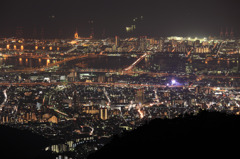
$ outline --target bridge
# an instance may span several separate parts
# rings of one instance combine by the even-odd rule
[[[149,54],[146,53],[144,54],[137,59],[136,61],[122,71],[126,72],[129,72],[130,71],[140,62]]]
[[[85,69],[78,69],[77,72],[89,72],[104,73],[115,73],[119,71],[112,69],[97,69],[91,68],[87,68]]]
[[[58,61],[54,63],[48,64],[45,66],[38,68],[27,68],[20,70],[11,70],[5,71],[6,73],[21,72],[31,73],[32,72],[39,72],[46,71],[46,70],[51,68],[55,66],[58,66],[63,63],[77,59],[79,59],[89,57],[98,56],[94,54],[86,54],[88,55],[72,56],[74,57],[65,58],[64,60]]]

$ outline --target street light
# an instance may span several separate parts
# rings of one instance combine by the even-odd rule
[[[172,82],[172,85],[176,84],[176,80],[172,79],[171,84]]]

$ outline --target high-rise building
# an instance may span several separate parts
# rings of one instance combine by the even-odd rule
[[[164,43],[163,39],[160,39],[159,42],[159,50],[157,51],[162,52],[163,52],[163,47]]]
[[[136,103],[141,103],[141,104],[145,102],[145,100],[144,89],[139,89],[136,91],[135,98]]]
[[[147,47],[147,36],[144,36],[140,37],[140,51],[145,51]]]
[[[108,112],[107,108],[100,108],[100,119],[105,120],[109,119],[108,118]]]
[[[119,45],[119,43],[120,41],[118,36],[115,36],[115,46],[118,47]]]

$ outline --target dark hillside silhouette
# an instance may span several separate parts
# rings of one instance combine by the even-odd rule
[[[98,159],[102,158],[106,159],[121,158],[125,159],[130,158],[161,158],[165,157],[174,158],[178,158],[215,157],[213,158],[222,157],[232,157],[238,154],[239,149],[240,121],[240,117],[217,112],[210,112],[202,111],[196,116],[186,116],[183,118],[176,118],[171,120],[167,119],[155,119],[131,132],[127,132],[120,136],[115,135],[110,143],[106,145],[101,149],[88,157],[90,159]]]
[[[25,159],[49,159],[54,157],[48,152],[44,151],[44,149],[49,143],[49,141],[42,137],[34,134],[29,131],[25,130],[20,130],[1,125],[0,128],[0,158],[3,159],[10,159],[14,158]]]

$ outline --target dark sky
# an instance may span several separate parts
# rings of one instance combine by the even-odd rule
[[[169,36],[173,35],[184,36],[215,36],[219,35],[221,27],[225,30],[228,26],[229,31],[233,28],[236,35],[240,35],[240,0],[234,0],[163,0],[117,0],[119,1],[111,0],[47,0],[1,0],[0,17],[1,22],[0,29],[0,37],[4,37],[15,36],[17,30],[23,30],[24,36],[30,36],[34,34],[40,35],[41,30],[44,30],[44,36],[49,37],[55,37],[59,36],[68,37],[72,37],[77,27],[79,35],[86,36],[90,35],[90,27],[89,20],[94,20],[94,25],[95,35],[100,37],[105,29],[105,36],[115,36],[113,35],[126,36],[125,27],[131,25],[133,18],[143,16],[144,18],[141,24],[137,24],[138,35],[159,36]]]

